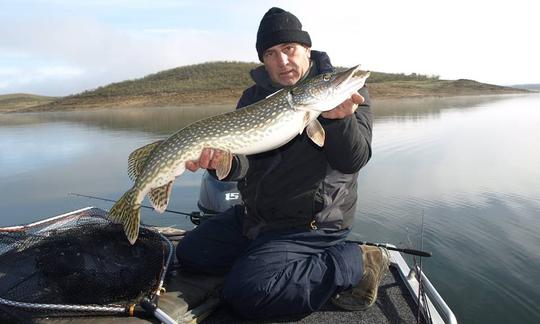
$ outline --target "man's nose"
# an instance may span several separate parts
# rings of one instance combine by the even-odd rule
[[[280,66],[284,66],[287,65],[288,61],[288,55],[284,53],[279,53],[278,58],[278,63]]]

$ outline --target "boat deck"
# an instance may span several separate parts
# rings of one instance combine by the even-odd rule
[[[233,312],[225,305],[219,304],[219,292],[225,277],[188,273],[182,272],[177,262],[169,268],[170,272],[165,281],[164,287],[167,291],[161,294],[158,307],[176,322],[181,323],[198,323],[202,321],[206,323],[383,323],[427,323],[422,315],[417,321],[418,306],[416,300],[418,286],[416,279],[407,277],[410,270],[400,253],[390,250],[391,265],[381,284],[376,304],[367,310],[353,312],[340,310],[329,303],[322,307],[319,311],[309,314],[252,321],[242,318]],[[160,323],[157,319],[146,313],[137,314],[133,317],[100,315],[67,317],[46,317],[36,316],[29,313],[23,314],[17,309],[1,306],[0,311],[0,320],[15,320],[25,318],[34,323]],[[436,299],[442,300],[435,291],[438,298],[433,299],[439,304],[436,310],[431,301],[428,297],[428,308],[432,310],[433,323],[455,323],[455,318],[449,309],[444,313],[439,314],[440,302]],[[169,238],[175,245],[180,243],[186,231],[169,228],[157,228],[162,233]],[[105,212],[94,207],[84,210],[100,215]],[[425,277],[426,285],[434,289]]]
[[[389,323],[417,323],[416,319],[418,308],[396,268],[391,266],[380,287],[377,301],[374,306],[365,311],[357,311],[353,312],[340,310],[329,303],[320,310],[314,313],[297,316],[281,317],[255,321],[244,319],[235,314],[226,305],[220,305],[216,308],[217,299],[212,297],[214,291],[220,284],[222,279],[218,277],[207,277],[200,275],[187,275],[179,274],[170,278],[167,282],[168,291],[160,300],[159,307],[180,323],[188,323],[194,320],[210,324],[242,323],[358,323],[384,324]],[[39,323],[134,323],[159,323],[155,318],[135,318],[104,316],[92,316],[90,317],[52,318],[38,319]],[[425,323],[424,319],[420,316],[420,323]]]
[[[210,324],[237,323],[241,324],[256,323],[364,323],[378,324],[395,323],[418,323],[416,319],[418,308],[396,268],[391,266],[380,287],[377,301],[374,306],[365,311],[357,311],[353,312],[340,310],[329,303],[320,310],[314,313],[297,316],[281,317],[255,321],[244,319],[235,314],[225,305],[216,305],[218,299],[212,297],[214,289],[220,285],[222,279],[218,277],[208,277],[205,281],[205,276],[199,275],[187,275],[179,274],[170,278],[167,282],[168,291],[160,300],[159,307],[180,323],[189,323],[194,320]],[[155,318],[132,318],[104,316],[94,317],[50,318],[37,320],[41,323],[134,323],[159,323]],[[427,322],[420,316],[420,323]]]
[[[302,316],[282,318],[269,319],[265,321],[257,321],[256,323],[348,323],[416,323],[417,312],[418,308],[407,288],[403,282],[396,268],[391,266],[380,287],[377,301],[374,306],[365,311],[357,311],[353,312],[340,310],[329,303],[320,310],[314,313]],[[226,306],[221,306],[204,322],[209,324],[228,323],[255,323],[254,321],[244,320],[234,315]],[[421,316],[420,323],[426,323]]]

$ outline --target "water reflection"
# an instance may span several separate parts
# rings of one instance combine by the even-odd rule
[[[415,120],[439,116],[442,112],[453,109],[472,109],[477,107],[511,99],[522,95],[488,95],[484,96],[469,96],[445,97],[430,97],[420,98],[392,99],[376,100],[372,103],[374,107],[373,114],[376,119],[390,120],[395,119],[406,119]]]
[[[71,122],[82,125],[98,127],[105,130],[126,130],[141,131],[164,135],[170,134],[180,129],[197,120],[218,114],[231,111],[235,108],[231,105],[211,105],[205,106],[165,107],[143,108],[94,109],[90,110],[37,113],[15,114],[0,116],[0,126],[24,125],[46,123]]]
[[[203,118],[233,110],[233,105],[208,105],[204,106],[166,107],[103,109],[97,109],[39,113],[11,114],[0,115],[0,127],[12,127],[18,125],[26,125],[48,123],[69,122],[111,130],[129,130],[149,132],[164,135],[169,134],[195,121]],[[499,101],[504,101],[514,96],[488,96],[440,98],[397,99],[377,100],[373,101],[373,115],[377,121],[390,121],[394,119],[408,119],[413,120],[418,119],[433,118],[450,109],[470,109]]]

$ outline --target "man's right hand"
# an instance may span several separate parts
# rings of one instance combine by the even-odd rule
[[[224,152],[224,151],[218,149],[204,148],[200,156],[199,160],[187,161],[185,165],[187,169],[193,172],[197,171],[200,168],[212,170],[216,170],[219,159]]]

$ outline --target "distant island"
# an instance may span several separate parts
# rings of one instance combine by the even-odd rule
[[[540,91],[540,84],[515,84],[517,85],[512,85],[511,87],[520,89],[529,90],[537,92]]]
[[[166,70],[137,79],[114,83],[65,97],[50,97],[25,94],[16,94],[0,95],[0,112],[45,111],[81,109],[109,107],[145,107],[178,106],[210,104],[235,104],[243,90],[253,84],[248,72],[259,65],[258,63],[234,62],[210,62]],[[437,96],[448,96],[525,93],[529,90],[481,83],[468,79],[450,80],[442,80],[437,76],[430,76],[413,73],[412,74],[372,72],[367,84],[372,99],[416,97]]]

